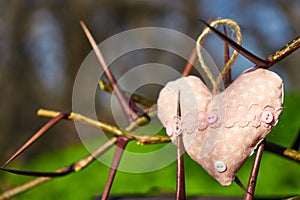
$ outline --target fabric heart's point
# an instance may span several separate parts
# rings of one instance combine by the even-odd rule
[[[161,91],[158,100],[158,117],[166,128],[166,131],[174,143],[177,136],[182,134],[185,149],[189,156],[196,161],[212,176],[223,185],[230,185],[234,179],[236,174],[244,162],[253,152],[257,146],[266,136],[277,122],[282,109],[283,91],[282,92],[283,84],[282,79],[276,74],[268,70],[260,68],[254,68],[244,72],[225,90],[217,95],[213,95],[199,78],[194,76],[184,77],[168,83]],[[177,116],[178,99],[177,95],[180,91],[180,97],[181,117]]]

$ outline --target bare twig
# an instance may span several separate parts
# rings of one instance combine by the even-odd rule
[[[135,132],[133,132],[127,128],[126,129],[126,130],[120,128],[103,122],[98,121],[82,115],[73,112],[69,115],[68,119],[80,122],[103,130],[113,134],[117,136],[123,136],[136,141],[141,144],[153,144],[170,142],[170,138],[167,136],[160,135],[152,136]],[[47,117],[51,117],[58,116],[56,115],[60,112],[49,110],[41,109],[37,111],[39,116]],[[133,124],[141,123],[146,122],[147,119],[143,119],[145,118],[143,117],[136,120],[138,122],[133,122]],[[129,127],[133,128],[133,125],[130,124]]]
[[[177,153],[177,173],[176,192],[176,200],[184,200],[186,199],[185,186],[185,182],[184,163],[184,157],[183,159],[184,147],[182,137],[182,133],[178,133],[179,130],[180,132],[180,128],[178,125],[176,128],[176,135],[179,134],[176,139]],[[180,96],[180,92],[178,95],[177,115],[180,119],[181,115]]]
[[[149,135],[143,135],[141,134],[136,136],[131,136],[132,132],[127,132],[134,129],[134,127],[138,124],[144,123],[148,120],[143,117],[138,118],[135,122],[133,122],[124,130],[118,128],[102,122],[97,121],[87,117],[71,112],[73,113],[65,114],[65,119],[73,120],[92,126],[99,128],[116,135],[116,136],[121,135],[128,137],[130,137],[135,140],[137,139],[137,142],[141,144],[152,144],[164,142],[169,142],[170,138],[166,136],[153,136],[150,143],[148,143]],[[54,172],[47,172],[43,175],[51,175],[56,177],[63,173],[66,175],[72,172],[76,172],[88,166],[95,158],[100,156],[104,151],[106,149],[112,144],[117,142],[117,137],[113,137],[112,139],[100,147],[85,158],[81,160],[70,166],[59,169]],[[0,195],[0,200],[4,200],[33,188],[52,179],[52,177],[40,177],[5,192]],[[41,109],[36,113],[40,116],[56,118],[60,115],[60,112]],[[28,172],[21,170],[14,170],[14,174],[19,172],[28,175],[32,172]],[[154,116],[156,113],[156,111],[149,112],[150,116]]]
[[[37,186],[50,180],[52,179],[49,177],[39,177],[41,178],[37,178],[24,184],[14,188],[6,191],[0,195],[0,200],[5,200],[22,193],[31,189]]]
[[[284,200],[299,200],[300,198],[300,196],[297,196],[293,197],[287,198]]]
[[[126,98],[117,84],[117,82],[115,78],[109,68],[102,54],[95,41],[90,32],[83,21],[80,21],[80,24],[86,35],[102,67],[104,71],[106,76],[113,88],[113,90],[117,97],[126,116],[129,121],[130,122],[137,118],[138,118],[138,116],[134,110],[129,106],[129,100]]]
[[[125,115],[128,121],[128,123],[130,123],[134,121],[139,117],[137,113],[140,113],[145,114],[142,109],[137,106],[132,99],[128,99],[122,92],[117,83],[104,58],[102,54],[90,32],[83,21],[80,21],[81,26],[85,33],[95,52],[98,59],[101,64],[104,71],[109,81],[113,88],[113,92],[117,95],[117,97]],[[113,181],[115,176],[116,170],[122,156],[123,152],[123,151],[128,143],[128,142],[132,139],[127,137],[121,136],[119,136],[117,146],[118,147],[115,152],[115,156],[113,158],[113,162],[110,171],[107,183],[105,187],[103,196],[102,197],[103,200],[107,199]]]
[[[176,200],[185,200],[186,198],[185,185],[185,181],[184,164],[184,157],[183,159],[184,148],[182,139],[182,135],[179,135],[177,138],[177,175],[176,192]]]
[[[260,165],[260,160],[261,162],[262,155],[264,148],[264,141],[259,145],[255,158],[252,168],[252,170],[250,176],[246,193],[244,197],[244,200],[252,200],[254,198],[254,194],[257,178]]]
[[[300,36],[299,36],[286,45],[281,49],[275,52],[275,54],[270,56],[266,59],[263,59],[258,57],[246,49],[239,45],[234,41],[225,35],[223,34],[203,20],[201,20],[206,26],[210,28],[212,32],[213,32],[220,38],[234,49],[244,56],[259,67],[266,68],[268,68],[275,64],[295,51],[300,47]]]
[[[284,147],[280,145],[269,142],[265,142],[265,148],[266,150],[280,155],[286,158],[292,159],[293,160],[297,162],[300,162],[300,152],[293,149]]]
[[[229,46],[225,41],[224,46],[224,64],[226,65],[228,62],[230,58]],[[231,77],[231,69],[230,67],[228,71],[225,75],[225,87],[227,87],[232,82]],[[227,36],[227,31],[225,25],[223,28],[224,31],[224,35]]]
[[[234,181],[240,188],[246,192],[247,192],[247,189],[237,176],[234,178]]]
[[[129,92],[125,92],[123,91],[127,98],[130,98],[135,102],[147,107],[150,107],[154,105],[155,103],[148,100],[146,98],[136,94],[130,94]],[[111,93],[113,92],[113,88],[112,85],[101,80],[99,80],[99,85],[102,90],[107,92]]]
[[[182,71],[182,76],[185,77],[189,75],[191,70],[192,70],[193,66],[194,63],[197,57],[197,52],[196,47],[195,47],[192,52],[189,58],[188,62],[187,62],[183,72]],[[207,22],[210,23],[212,21],[213,17],[212,17],[208,19]],[[205,40],[201,40],[200,43],[202,45],[204,41]]]
[[[112,90],[116,95],[127,118],[129,122],[129,123],[133,121],[138,118],[137,112],[142,112],[142,110],[136,106],[134,102],[130,101],[123,93],[119,86],[118,85],[116,80],[113,74],[109,68],[102,54],[89,30],[83,21],[80,21],[80,24],[88,39],[100,63],[109,82],[112,86],[113,90]]]
[[[183,77],[185,77],[189,75],[191,70],[192,70],[193,66],[193,64],[195,61],[197,57],[197,53],[196,48],[194,48],[190,57],[188,61],[182,74]]]
[[[300,47],[300,35],[293,40],[287,44],[281,49],[275,52],[275,54],[268,57],[267,60],[268,60],[273,64],[280,61],[295,51]]]
[[[63,118],[68,117],[69,114],[65,113],[57,113],[57,115],[52,118],[54,119],[52,119],[46,124],[30,138],[21,148],[8,159],[2,167],[6,166],[8,164],[24,151],[42,136],[45,132],[53,126]]]
[[[249,51],[238,44],[230,38],[223,34],[219,31],[213,27],[208,24],[208,23],[203,20],[199,20],[203,23],[213,32],[220,38],[234,49],[237,51],[252,62],[258,66],[263,67],[268,66],[272,63],[270,61],[263,59],[260,58],[255,55]]]
[[[129,140],[129,139],[125,137],[121,137],[119,138],[118,138],[116,150],[115,149],[113,160],[111,165],[109,174],[108,178],[103,194],[101,198],[103,200],[107,199],[109,195],[113,181],[115,177],[117,168],[118,168],[120,161],[122,157],[123,151]]]
[[[59,173],[65,172],[64,173],[64,175],[68,174],[72,172],[78,172],[85,168],[89,165],[98,157],[102,154],[109,148],[118,140],[115,136],[108,141],[100,147],[83,159],[70,166],[59,169],[54,172]],[[12,189],[5,192],[0,195],[0,200],[3,200],[8,199],[19,194],[29,190],[30,189],[35,187],[52,179],[54,177],[40,177]]]

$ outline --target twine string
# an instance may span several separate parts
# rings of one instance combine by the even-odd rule
[[[221,82],[226,74],[229,70],[236,59],[238,54],[239,53],[235,50],[234,50],[230,58],[226,64],[225,65],[223,69],[216,79],[213,76],[208,66],[205,64],[204,59],[202,55],[200,42],[210,31],[209,27],[206,27],[202,32],[198,38],[197,41],[196,45],[197,53],[200,64],[213,86],[213,90],[212,93],[215,94],[219,93],[219,87]],[[220,19],[213,21],[210,25],[210,26],[215,27],[222,24],[232,27],[232,30],[235,35],[237,43],[240,45],[242,44],[242,36],[239,25],[235,22],[233,20],[227,19]]]

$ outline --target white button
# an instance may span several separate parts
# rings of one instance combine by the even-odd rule
[[[261,115],[261,120],[266,123],[271,123],[272,122],[274,117],[273,118],[273,113],[270,111],[263,111],[263,113]]]
[[[207,122],[210,124],[212,124],[216,122],[218,118],[218,116],[214,113],[209,114],[206,118]]]
[[[221,161],[217,161],[214,163],[214,167],[217,172],[221,173],[225,171],[226,171],[227,168],[225,163]]]

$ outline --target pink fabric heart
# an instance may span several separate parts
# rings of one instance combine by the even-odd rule
[[[185,150],[191,158],[197,162],[213,177],[222,185],[226,186],[231,184],[240,168],[247,158],[251,156],[256,147],[266,136],[277,122],[282,110],[283,96],[283,83],[281,78],[276,74],[268,70],[260,68],[252,68],[242,73],[226,90],[214,96],[199,78],[194,76],[184,77],[168,83],[161,91],[158,100],[158,117],[166,128],[167,133],[171,138],[173,142],[179,134],[182,134]],[[180,97],[181,117],[177,116],[178,96],[180,92]],[[179,126],[179,131],[175,128]]]

